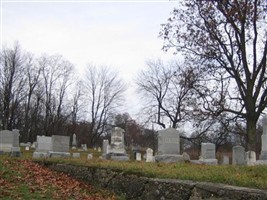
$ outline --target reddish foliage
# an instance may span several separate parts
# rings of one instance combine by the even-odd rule
[[[46,194],[50,193],[54,199],[68,199],[99,200],[108,199],[112,200],[116,198],[111,194],[106,194],[106,191],[96,192],[92,186],[83,182],[77,180],[65,174],[52,171],[29,160],[16,160],[12,161],[8,160],[3,164],[8,167],[12,167],[12,169],[15,173],[7,180],[1,178],[4,172],[0,172],[0,186],[1,184],[0,192],[0,196],[10,196],[10,191],[12,191],[12,187],[16,187],[16,183],[20,182],[24,182],[28,187],[30,192],[33,193],[37,191],[45,198]],[[20,197],[16,196],[16,199],[20,199]],[[15,197],[13,194],[12,197]]]

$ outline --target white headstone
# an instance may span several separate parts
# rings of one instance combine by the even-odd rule
[[[136,155],[136,159],[137,161],[141,161],[141,153],[137,152]]]
[[[98,147],[98,152],[101,152],[101,147]]]
[[[118,127],[115,127],[113,131],[112,130],[111,138],[111,142],[110,147],[111,147],[110,151],[114,154],[126,154],[124,143],[124,130]]]
[[[213,159],[217,158],[215,156],[215,144],[211,143],[202,143],[201,146],[201,158],[204,159]]]
[[[26,146],[25,149],[27,151],[29,151],[29,146]]]
[[[73,153],[73,158],[80,158],[80,153]]]
[[[89,160],[93,158],[93,154],[91,152],[89,155],[88,153],[87,159]]]
[[[252,166],[256,165],[256,153],[253,151],[250,151],[246,152],[246,163],[248,166]]]
[[[75,132],[73,135],[72,146],[72,147],[76,147],[77,145],[77,140]]]
[[[146,162],[155,162],[155,159],[153,155],[153,150],[150,148],[149,147],[146,151]]]
[[[84,151],[85,151],[89,150],[87,148],[87,144],[82,144],[81,146]]]
[[[235,146],[233,147],[232,158],[232,164],[235,165],[245,165],[245,151],[244,147],[240,146]]]
[[[103,140],[103,148],[102,146],[103,150],[103,154],[106,155],[108,153],[108,149],[109,141],[107,140]]]
[[[212,165],[217,165],[218,163],[218,161],[215,156],[215,144],[211,143],[201,143],[201,155],[199,159],[199,161],[205,164]]]
[[[222,164],[225,165],[229,165],[230,161],[229,156],[225,155],[223,155],[223,159]]]

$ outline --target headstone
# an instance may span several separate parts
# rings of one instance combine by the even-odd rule
[[[109,159],[109,156],[111,160],[126,161],[130,159],[126,153],[124,141],[124,130],[118,127],[115,127],[112,132],[111,135],[111,142],[109,152],[107,156]]]
[[[73,153],[72,157],[73,155],[73,158],[80,158],[80,153]]]
[[[141,153],[137,152],[136,155],[136,159],[137,161],[141,161]]]
[[[222,164],[225,165],[229,165],[230,161],[229,156],[225,155],[223,155],[223,157]]]
[[[8,130],[4,130],[0,131],[0,151],[7,152],[11,152],[11,148],[13,147],[14,137],[13,132]]]
[[[256,165],[256,153],[253,151],[250,151],[246,152],[246,163],[248,166],[252,166]]]
[[[13,147],[19,147],[19,135],[20,137],[19,130],[18,129],[14,129],[12,130],[13,134]]]
[[[69,143],[70,137],[68,136],[56,135],[52,135],[52,151],[55,152],[69,152]]]
[[[112,130],[111,139],[111,152],[115,154],[124,154],[126,153],[124,143],[124,130],[118,127],[115,127],[113,131]]]
[[[103,147],[103,154],[102,152],[103,156],[107,154],[108,153],[108,149],[109,141],[107,140],[103,140],[103,144],[102,149]]]
[[[83,150],[83,151],[87,151],[88,149],[87,148],[87,144],[81,144],[81,146]]]
[[[48,152],[47,153],[47,157],[52,158],[70,158],[71,156],[72,155],[68,152],[56,152],[50,151]]]
[[[35,149],[37,145],[36,144],[37,142],[36,141],[32,143],[31,148],[34,148]]]
[[[155,159],[153,155],[153,150],[150,148],[149,147],[146,151],[146,162],[155,162]]]
[[[180,154],[180,138],[179,133],[176,129],[172,128],[168,128],[158,132],[158,151],[156,157],[155,155],[155,160],[158,162],[172,163],[177,162],[184,162],[183,156],[181,155]]]
[[[263,119],[263,132],[261,138],[261,153],[259,159],[260,160],[267,160],[267,116],[265,115]]]
[[[68,158],[72,155],[69,152],[69,146],[70,136],[54,135],[53,134],[51,139],[52,141],[52,151],[49,151],[48,153],[48,157],[55,158]]]
[[[93,158],[93,154],[91,152],[89,155],[88,153],[87,159],[90,160]]]
[[[13,157],[20,157],[21,156],[20,147],[12,147],[11,150],[10,156]]]
[[[35,146],[35,150],[33,154],[33,158],[40,158],[49,157],[48,152],[51,151],[52,151],[52,138],[47,136],[37,136],[37,141],[33,143],[32,147],[33,145]]]
[[[235,146],[233,147],[232,160],[232,164],[235,165],[245,165],[245,151],[244,147],[240,146]]]
[[[73,135],[72,146],[72,147],[76,147],[77,145],[77,140],[75,132]]]
[[[25,149],[27,151],[29,151],[30,147],[29,149],[29,146],[26,146]]]
[[[98,148],[98,152],[101,152],[101,148],[99,146]]]
[[[52,151],[52,138],[47,136],[37,136],[36,147],[36,151],[39,152],[45,152]]]
[[[201,155],[199,159],[200,162],[204,164],[213,165],[217,165],[218,163],[218,161],[215,156],[215,144],[211,143],[201,143]]]
[[[183,156],[183,160],[186,162],[190,162],[190,157],[188,153],[185,152],[181,155]]]
[[[168,154],[180,154],[180,139],[179,134],[177,130],[173,128],[169,128],[158,132],[158,153],[159,155]]]

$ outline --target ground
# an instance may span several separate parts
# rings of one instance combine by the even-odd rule
[[[17,199],[59,199],[96,200],[101,200],[106,199],[113,200],[117,198],[112,193],[103,190],[97,189],[91,185],[77,180],[72,178],[65,174],[52,171],[44,167],[37,164],[30,160],[12,159],[0,159],[0,199],[10,200]]]

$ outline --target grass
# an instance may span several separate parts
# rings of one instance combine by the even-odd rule
[[[150,163],[134,161],[120,162],[118,161],[102,160],[95,157],[91,160],[82,157],[79,159],[49,159],[49,161],[77,165],[87,166],[101,168],[110,168],[114,170],[123,172],[127,174],[135,174],[139,176],[143,176],[152,178],[175,179],[185,180],[200,181],[225,184],[261,189],[267,189],[267,166],[260,165],[256,166],[243,166],[221,165],[214,166],[206,165],[199,165],[187,163],[168,164],[162,163]]]
[[[39,159],[48,162],[66,163],[67,164],[87,166],[101,168],[108,168],[128,174],[135,174],[139,176],[143,176],[153,178],[176,179],[185,180],[200,181],[216,183],[220,183],[232,185],[239,186],[254,188],[263,189],[267,190],[267,166],[260,165],[258,166],[243,166],[221,165],[216,166],[202,165],[198,165],[186,163],[169,164],[161,163],[147,163],[143,161],[132,161],[122,162],[116,161],[104,160],[97,158],[102,154],[93,150],[89,149],[89,152],[81,152],[81,158],[55,159]],[[31,158],[33,152],[29,151],[27,152],[23,152],[23,158]],[[87,153],[93,153],[95,157],[91,160],[87,160]],[[78,151],[72,150],[74,152]]]

